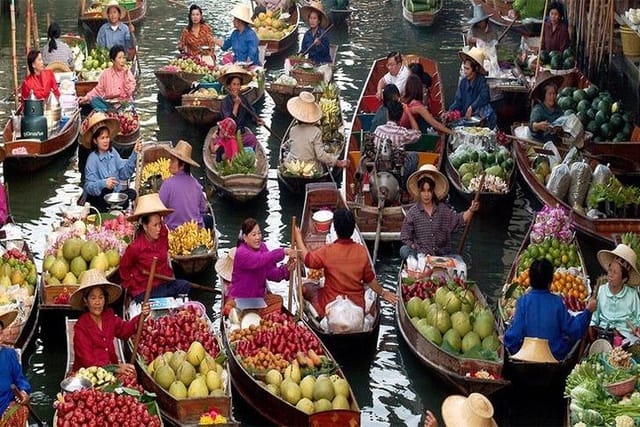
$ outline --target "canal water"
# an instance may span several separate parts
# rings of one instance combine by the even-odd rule
[[[400,0],[360,0],[347,28],[337,28],[332,31],[332,42],[339,45],[336,78],[341,89],[343,114],[350,120],[373,59],[381,57],[394,50],[435,58],[439,61],[447,105],[452,101],[458,79],[459,61],[457,53],[461,46],[461,25],[470,15],[469,1],[449,0],[432,28],[417,28],[403,20]],[[442,399],[452,392],[420,364],[398,334],[393,307],[383,303],[383,317],[377,348],[373,354],[362,354],[357,350],[340,360],[362,410],[362,424],[366,426],[421,425],[425,409],[430,408],[439,416]],[[136,95],[136,106],[140,115],[144,140],[187,140],[194,146],[195,158],[200,162],[202,142],[207,131],[187,124],[167,101],[159,98],[153,71],[167,63],[177,53],[175,44],[187,20],[187,7],[175,1],[160,0],[150,2],[146,20],[137,27],[135,34],[140,47],[141,76]],[[498,292],[536,209],[541,207],[518,183],[514,205],[475,216],[464,252],[469,268],[469,277],[477,282],[491,303],[495,304]],[[59,219],[59,207],[78,195],[80,179],[75,152],[71,152],[43,170],[32,174],[14,173],[3,178],[9,187],[12,212],[28,239],[40,263],[47,234]],[[267,194],[245,204],[236,204],[221,200],[212,192],[210,198],[216,215],[222,253],[234,244],[240,224],[246,216],[256,217],[262,226],[268,246],[288,245],[290,238],[290,217],[301,214],[303,201],[279,190],[275,169],[278,144],[264,129],[257,129],[258,137],[272,155]],[[32,400],[35,410],[45,419],[52,420],[52,404],[62,379],[66,358],[62,319],[47,319],[47,327],[39,328],[34,345],[29,350],[26,369],[34,390]],[[550,399],[521,390],[509,390],[492,398],[500,425],[562,425],[562,399]],[[6,123],[13,106],[9,15],[0,15],[0,123]],[[77,32],[77,0],[34,0],[41,36],[46,34],[45,14],[61,24],[63,31]],[[232,30],[231,18],[227,13],[233,5],[232,0],[220,0],[215,2],[200,2],[207,19],[213,26],[216,37],[225,36]],[[394,290],[399,266],[398,245],[383,244],[376,270],[385,289]],[[260,115],[277,134],[283,135],[291,118],[274,110],[273,102],[268,96],[256,106]],[[265,422],[237,398],[235,403],[235,417],[245,425],[261,425]],[[19,79],[24,77],[24,20],[22,14],[18,20]],[[597,242],[583,244],[593,274],[601,272],[593,261]],[[267,61],[268,74],[277,75],[282,66],[283,57]],[[514,52],[518,37],[508,35],[503,43],[505,52]],[[195,295],[219,312],[219,302],[206,293]],[[466,203],[452,195],[452,204],[459,209],[466,209]],[[286,283],[273,285],[275,292],[286,294]],[[209,189],[202,169],[194,172]],[[212,274],[207,281],[217,280]]]

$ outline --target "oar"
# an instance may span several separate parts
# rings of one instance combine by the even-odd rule
[[[131,31],[131,28],[135,28],[132,23],[129,10],[128,12],[127,10],[128,25],[130,30],[130,34],[135,48],[135,58],[136,64],[138,71],[138,75],[142,74],[141,73],[141,68],[139,60],[137,39],[135,35],[134,31]]]
[[[301,261],[298,257],[297,250],[295,255],[296,259],[296,274],[298,298],[298,314],[301,319],[303,318],[304,299],[303,294],[302,272],[302,268]]]
[[[143,302],[143,306],[148,303],[150,296],[153,284],[158,258],[154,256],[152,262],[151,269],[148,280],[147,285],[144,296]],[[139,343],[141,337],[142,329],[144,322],[144,316],[140,315],[137,326],[131,358],[130,363],[134,364],[136,359]]]
[[[471,210],[470,215],[471,215],[465,226],[464,230],[459,242],[457,252],[458,254],[462,254],[462,250],[466,241],[472,220],[475,212]],[[486,175],[484,172],[481,177],[478,189],[475,195],[472,203],[478,201],[484,185]]]
[[[308,48],[303,52],[299,53],[299,56],[305,56],[311,49],[314,45],[314,41],[322,39],[333,27],[333,24],[331,24],[321,35],[316,38],[314,38],[314,40]]]
[[[294,232],[296,225],[296,216],[291,217],[291,249],[293,254],[296,254],[290,256],[297,256],[295,251],[296,247],[295,237],[294,236]],[[292,310],[292,305],[293,287],[294,275],[290,274],[289,282],[288,297],[288,309],[290,313]]]
[[[28,409],[29,413],[36,422],[37,425],[41,427],[47,424],[38,416],[38,415],[33,409],[29,402],[28,401],[25,405]],[[22,396],[19,391],[17,387],[13,384],[12,383],[11,388],[13,393],[16,398],[22,400]]]
[[[241,106],[253,117],[257,124],[260,119],[254,111],[250,108],[246,106],[242,100],[242,98],[240,98],[241,102]],[[260,124],[268,131],[269,131],[271,135],[275,138],[281,143],[282,143],[283,139],[278,135],[268,126],[264,123]]]
[[[504,37],[516,22],[516,20],[515,18],[499,36],[496,41],[497,41],[498,44]]]
[[[19,87],[18,83],[17,62],[16,39],[16,26],[15,5],[14,0],[11,0],[10,8],[11,22],[11,43],[12,67],[14,88],[15,105],[18,109],[20,105],[19,98]]]
[[[383,216],[385,199],[384,189],[380,189],[379,193],[378,208],[375,239],[374,244],[373,259],[374,265],[377,260],[377,256],[381,234],[381,228]]]
[[[191,282],[187,282],[191,288],[200,290],[212,293],[218,293],[220,292],[216,289],[206,286],[198,284]],[[176,280],[176,278],[174,277],[164,275],[159,273],[155,273],[154,277],[162,280],[171,281]],[[151,277],[151,273],[143,270],[143,274]]]

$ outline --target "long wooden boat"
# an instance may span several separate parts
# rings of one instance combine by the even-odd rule
[[[510,26],[514,21],[510,18],[509,19],[508,13],[513,7],[513,1],[507,0],[471,0],[471,5],[482,5],[483,8],[486,14],[491,14],[490,21],[497,25],[504,27]],[[512,26],[512,28],[521,34],[527,36],[539,35],[542,27],[542,20],[529,20],[525,22],[517,20]]]
[[[153,72],[161,95],[163,95],[169,102],[176,104],[181,102],[182,96],[190,91],[193,83],[198,81],[205,75],[198,73],[190,73],[179,71],[168,71],[160,69]]]
[[[79,23],[87,28],[92,32],[94,37],[96,37],[101,26],[108,21],[103,17],[103,8],[104,6],[99,3],[95,3],[91,0],[83,0],[80,2],[79,17]],[[121,17],[122,22],[136,24],[142,21],[145,17],[147,12],[148,6],[147,0],[135,0],[135,6],[128,10],[128,15]]]
[[[296,44],[298,39],[299,13],[297,4],[293,3],[289,9],[289,16],[286,20],[289,26],[289,32],[285,33],[280,39],[272,40],[274,39],[264,39],[260,38],[260,32],[257,33],[260,40],[260,45],[265,51],[265,57],[267,58],[281,54]]]
[[[131,132],[127,134],[119,134],[115,136],[112,142],[114,148],[123,156],[128,156],[130,154],[138,140],[140,139],[141,130],[139,121],[138,121],[136,129]]]
[[[349,138],[347,157],[350,161],[350,167],[343,169],[343,187],[348,205],[354,212],[358,226],[365,239],[372,240],[376,239],[379,210],[369,191],[363,191],[361,183],[356,180],[356,175],[361,159],[361,141],[374,129],[370,129],[370,122],[376,110],[382,103],[375,98],[378,80],[387,73],[386,58],[381,58],[374,61],[354,115]],[[429,109],[435,117],[439,117],[445,110],[441,78],[436,61],[414,55],[406,55],[404,61],[406,65],[412,62],[418,62],[422,64],[425,71],[432,76],[432,85],[430,91]],[[419,166],[426,164],[432,164],[440,168],[445,147],[445,141],[443,136],[423,135],[422,139],[416,144],[404,147],[408,151],[417,151],[419,158]],[[387,206],[382,208],[380,240],[385,241],[400,241],[400,232],[404,217],[403,211],[408,209],[408,206]]]
[[[15,135],[14,131],[12,118],[9,118],[3,132],[4,140],[4,145],[0,145],[0,157],[4,162],[5,167],[11,168],[23,172],[31,172],[40,169],[48,164],[68,149],[72,148],[79,133],[80,125],[80,110],[76,109],[70,116],[65,125],[58,132],[51,135],[47,139],[43,141],[32,139],[15,139]],[[17,114],[22,113],[20,108]]]
[[[349,6],[347,1],[344,9],[331,8],[329,11],[329,17],[331,22],[336,26],[344,26],[354,11],[354,9]]]
[[[236,174],[224,176],[220,175],[218,171],[218,164],[214,155],[210,150],[210,142],[217,136],[217,126],[210,129],[203,143],[203,158],[206,174],[209,180],[216,189],[219,195],[236,201],[243,202],[247,201],[256,197],[264,191],[266,187],[269,166],[267,156],[263,146],[259,141],[255,148],[256,160],[256,172],[253,174]]]
[[[442,10],[443,4],[442,0],[439,1],[437,8],[432,10],[424,11],[413,12],[409,10],[408,5],[408,0],[402,0],[402,13],[405,20],[416,26],[432,26],[437,16]]]

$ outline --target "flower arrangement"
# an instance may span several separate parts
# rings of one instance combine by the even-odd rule
[[[199,425],[207,425],[222,424],[227,423],[227,418],[218,412],[215,408],[211,408],[200,416]]]
[[[546,205],[542,209],[536,216],[531,232],[530,236],[532,243],[539,243],[548,237],[554,237],[563,242],[568,243],[572,240],[574,235],[572,226],[568,212],[560,206],[554,208]]]

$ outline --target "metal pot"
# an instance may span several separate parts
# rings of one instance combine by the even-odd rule
[[[375,179],[371,180],[371,194],[375,203],[378,204],[378,191],[384,196],[384,204],[387,206],[392,205],[396,200],[400,194],[400,186],[398,181],[394,175],[388,172],[382,171],[377,173]]]

